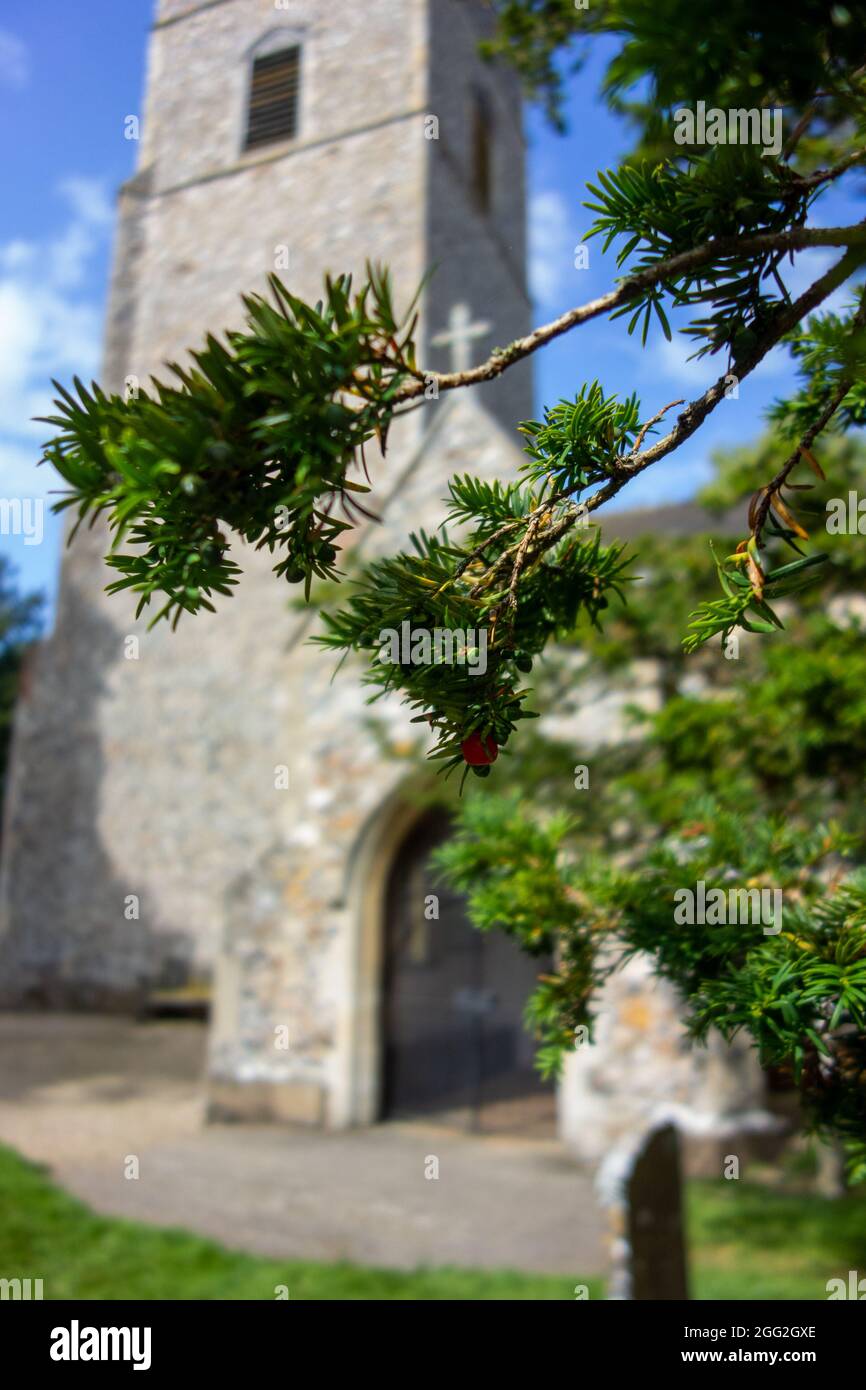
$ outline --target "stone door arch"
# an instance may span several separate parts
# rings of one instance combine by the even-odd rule
[[[474,1129],[537,1129],[546,1121],[553,1123],[553,1089],[542,1085],[533,1066],[534,1043],[523,1025],[524,1008],[537,976],[550,962],[528,957],[502,932],[481,933],[470,924],[462,896],[445,887],[434,874],[429,858],[450,832],[449,818],[442,810],[423,814],[403,837],[394,854],[385,885],[382,935],[380,1118],[432,1116]]]

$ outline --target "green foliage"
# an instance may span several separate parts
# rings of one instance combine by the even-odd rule
[[[859,792],[866,749],[866,660],[861,629],[837,626],[817,614],[790,631],[784,644],[766,646],[759,662],[744,651],[739,662],[723,662],[726,668],[737,668],[734,676],[713,670],[715,701],[676,693],[644,727],[649,740],[643,765],[630,764],[601,819],[613,814],[613,806],[634,816],[637,803],[652,822],[669,823],[676,818],[678,805],[707,789],[727,804],[748,807],[750,816],[773,811],[795,817],[835,817],[852,833],[862,834],[866,826]]]
[[[704,603],[692,614],[688,632],[683,641],[684,651],[691,653],[716,634],[721,634],[723,644],[734,628],[738,627],[751,633],[770,633],[785,626],[768,600],[776,601],[807,586],[819,577],[817,571],[827,560],[826,554],[812,555],[779,567],[763,575],[759,593],[741,565],[748,560],[750,552],[746,550],[716,561],[716,569],[726,597]],[[758,551],[753,546],[753,556]]]
[[[598,215],[586,237],[605,235],[605,250],[617,236],[628,238],[616,258],[620,266],[634,257],[628,268],[631,273],[698,246],[712,237],[742,237],[775,232],[802,224],[818,190],[802,182],[785,163],[750,145],[720,145],[683,164],[666,163],[655,166],[623,164],[619,170],[598,174],[598,186],[587,185],[595,200],[583,205]],[[672,335],[661,304],[666,295],[672,308],[694,308],[711,302],[714,313],[693,320],[684,331],[702,342],[696,357],[725,348],[743,350],[766,329],[778,307],[789,299],[781,280],[770,284],[775,293],[767,294],[765,286],[769,275],[777,278],[783,252],[770,251],[758,256],[739,253],[718,256],[711,264],[666,280],[662,286],[652,286],[616,310],[612,317],[631,314],[630,333],[643,316],[643,342],[654,309],[668,338]]]
[[[665,112],[701,94],[709,105],[733,108],[754,106],[757,93],[762,103],[800,109],[820,89],[831,99],[825,122],[841,124],[848,113],[858,111],[859,84],[852,76],[860,67],[866,39],[866,19],[859,5],[832,5],[823,0],[795,0],[784,6],[755,6],[748,0],[733,0],[713,13],[710,28],[705,11],[686,0],[606,0],[592,21],[599,31],[624,36],[625,40],[608,67],[606,86],[613,98],[629,93],[651,73],[650,106]]]
[[[495,36],[481,44],[481,52],[491,58],[504,55],[520,74],[527,96],[542,103],[553,126],[561,131],[565,127],[563,107],[562,57],[567,54],[571,71],[576,71],[581,63],[572,46],[572,40],[587,29],[590,15],[576,7],[572,0],[493,0],[498,20]]]
[[[795,119],[819,89],[826,95],[804,145],[811,158],[822,158],[839,139],[863,130],[861,57],[866,49],[866,18],[859,4],[837,5],[821,0],[792,0],[789,5],[754,5],[751,0],[735,0],[713,11],[710,24],[705,8],[684,0],[593,0],[583,9],[570,0],[493,0],[498,22],[495,34],[485,47],[490,56],[504,56],[519,71],[529,96],[541,102],[556,127],[564,124],[564,77],[583,62],[589,41],[606,34],[614,39],[603,86],[610,107],[628,114],[639,127],[643,148],[657,157],[677,152],[671,140],[669,115],[678,106],[691,104],[698,93],[711,107],[738,108],[761,104],[787,107]]]
[[[158,382],[126,399],[106,395],[95,383],[90,393],[76,378],[77,399],[59,385],[58,415],[47,419],[61,431],[44,452],[71,490],[56,509],[75,507],[79,521],[107,512],[115,535],[109,564],[123,576],[109,586],[112,592],[129,589],[140,595],[138,613],[158,594],[167,599],[154,620],[210,609],[212,594],[229,594],[240,572],[230,557],[229,530],[279,556],[274,573],[309,589],[312,576],[334,577],[339,539],[351,524],[332,515],[337,501],[352,519],[368,486],[348,476],[369,440],[385,444],[396,389],[415,369],[411,324],[397,322],[387,273],[371,270],[368,282],[354,295],[349,277],[327,282],[324,301],[311,308],[271,276],[272,304],[259,295],[246,296],[247,328],[227,335],[227,346],[208,335],[206,348],[192,354],[195,367],[170,366],[180,386]],[[115,553],[124,539],[135,548],[130,554]]]
[[[798,1085],[810,1124],[847,1144],[852,1176],[866,1176],[866,1042],[863,993],[866,973],[866,870],[861,866],[866,820],[861,778],[866,755],[866,655],[862,625],[835,607],[866,583],[866,554],[846,537],[826,536],[825,584],[786,602],[784,640],[744,639],[738,660],[726,660],[712,647],[685,662],[677,636],[695,593],[710,592],[704,536],[640,539],[640,561],[627,605],[612,604],[603,630],[583,629],[575,638],[584,658],[577,668],[567,649],[538,665],[539,707],[558,708],[566,694],[574,706],[595,697],[612,677],[622,681],[636,655],[656,659],[666,699],[657,713],[635,715],[637,737],[590,751],[553,742],[539,731],[512,759],[508,797],[486,789],[459,806],[456,839],[440,856],[449,881],[468,893],[472,918],[481,929],[505,928],[531,950],[533,925],[554,948],[556,970],[540,981],[526,1016],[538,1039],[538,1064],[545,1073],[559,1065],[581,1023],[591,1029],[598,988],[631,950],[645,950],[681,994],[689,1028],[697,1041],[712,1027],[750,1037],[762,1062]],[[779,888],[783,895],[783,931],[767,937],[755,924],[676,924],[673,894],[699,880],[723,888]],[[717,505],[732,503],[758,459],[771,468],[780,446],[771,437],[717,459],[719,478],[707,491]],[[825,451],[829,478],[815,483],[816,508],[845,475],[856,485],[866,472],[866,451],[838,438]],[[591,768],[589,791],[574,791],[571,770],[578,760]],[[724,554],[732,543],[719,534],[714,548]]]
[[[482,596],[474,596],[475,585],[506,551],[508,537],[492,540],[504,517],[521,517],[538,506],[538,498],[524,489],[485,485],[477,480],[453,478],[450,488],[452,514],[457,518],[471,508],[479,521],[462,546],[422,534],[412,538],[414,550],[371,563],[352,586],[348,603],[340,611],[324,614],[326,633],[315,640],[334,650],[366,652],[371,657],[365,680],[377,688],[373,699],[396,690],[438,737],[431,755],[447,772],[464,763],[461,743],[475,732],[503,747],[519,721],[536,716],[523,707],[530,692],[523,682],[536,656],[556,633],[570,633],[582,611],[595,621],[612,594],[619,595],[627,564],[621,544],[603,548],[599,531],[584,540],[567,535],[557,546],[530,560],[519,587],[516,608],[506,606],[507,590],[492,585]],[[392,660],[391,634],[400,635],[405,623],[412,634],[450,633],[453,645],[429,656],[420,645],[413,660]],[[485,559],[458,570],[479,546],[485,549]]]
[[[800,391],[790,399],[778,401],[769,413],[769,419],[787,439],[798,439],[816,423],[826,402],[844,379],[850,379],[851,385],[830,427],[838,430],[866,426],[866,328],[855,325],[855,318],[861,306],[857,299],[841,314],[827,312],[810,316],[806,324],[788,336],[786,340],[802,383]]]
[[[802,829],[777,816],[753,819],[707,798],[685,808],[680,826],[659,841],[613,863],[606,857],[566,853],[569,824],[561,817],[541,823],[513,797],[475,798],[463,809],[457,836],[437,853],[448,882],[466,893],[471,921],[483,931],[503,927],[527,949],[556,949],[556,973],[541,979],[526,1014],[539,1039],[538,1064],[545,1074],[557,1070],[580,1025],[592,1030],[594,996],[613,968],[638,950],[653,956],[657,972],[678,987],[685,1005],[687,1027],[698,1041],[714,1026],[728,1039],[742,1032],[750,1037],[764,1067],[787,1068],[800,1088],[812,1125],[843,1139],[856,1176],[866,1176],[866,911],[866,869],[841,878],[837,864],[850,844],[837,828],[821,826]],[[701,882],[712,890],[781,893],[782,922],[727,912],[722,922],[677,920],[678,895]]]
[[[860,621],[845,615],[845,608],[866,582],[866,553],[847,537],[825,536],[828,559],[821,568],[825,581],[781,605],[787,629],[772,639],[742,638],[738,659],[726,660],[716,645],[686,660],[678,638],[694,595],[710,595],[713,583],[703,565],[707,542],[703,536],[640,540],[640,562],[627,606],[611,605],[603,631],[582,630],[578,639],[586,661],[576,674],[571,663],[551,658],[539,667],[538,698],[542,708],[558,704],[564,686],[577,701],[585,684],[625,679],[636,654],[657,660],[666,701],[656,714],[640,716],[636,728],[642,738],[593,755],[594,787],[592,798],[577,798],[576,816],[584,803],[592,808],[579,821],[580,836],[610,853],[617,846],[604,829],[624,821],[631,837],[677,823],[681,804],[708,790],[725,803],[801,817],[836,818],[856,834],[866,833],[860,784],[866,752],[866,658]],[[537,742],[513,763],[521,785],[538,787],[544,801],[559,806],[562,794],[562,768],[574,760],[569,750],[540,747]],[[856,483],[866,465],[866,452],[858,457],[850,443],[838,441],[829,480],[817,489],[832,492],[837,467]],[[753,450],[734,450],[721,467],[734,489],[747,456],[763,456],[764,444]],[[717,502],[729,500],[727,480],[707,490]],[[712,700],[688,691],[696,684],[712,694]],[[731,540],[716,536],[716,549],[729,549]]]
[[[606,396],[598,382],[594,381],[581,389],[574,401],[562,401],[545,411],[543,422],[533,421],[523,422],[518,428],[529,441],[524,451],[530,460],[521,470],[530,481],[549,487],[553,492],[579,496],[589,487],[610,477],[613,467],[632,450],[639,428],[639,403],[635,393],[622,403],[614,396]]]

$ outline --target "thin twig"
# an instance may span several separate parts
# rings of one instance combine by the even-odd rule
[[[774,498],[785,484],[804,452],[808,452],[817,436],[823,431],[842,403],[854,383],[853,378],[843,378],[815,422],[805,431],[796,448],[769,483],[765,486],[761,500],[756,509],[752,534],[758,544]],[[863,294],[860,307],[853,321],[856,327],[862,327],[866,321],[866,293]]]
[[[543,513],[539,513],[533,517],[517,550],[514,562],[509,589],[508,603],[511,610],[516,612],[517,604],[517,588],[520,575],[524,565],[527,551],[540,524]]]
[[[646,435],[650,428],[661,420],[667,412],[675,406],[680,405],[685,403],[684,398],[679,398],[662,407],[657,413],[643,425],[637,437],[633,448],[628,456],[629,461],[638,455],[642,446]]]
[[[808,105],[793,130],[782,151],[782,159],[787,160],[794,151],[801,137],[811,123],[817,111],[817,99]]]
[[[857,164],[866,160],[866,150],[858,149],[850,153],[835,165],[829,168],[815,171],[810,175],[803,176],[797,175],[797,180],[800,184],[812,187],[837,179]]]

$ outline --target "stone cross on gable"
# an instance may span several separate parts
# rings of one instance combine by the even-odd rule
[[[460,374],[471,367],[470,348],[473,340],[483,337],[491,331],[491,325],[486,322],[473,322],[469,306],[462,302],[453,305],[450,312],[448,329],[439,333],[431,339],[431,347],[451,347],[451,372]]]

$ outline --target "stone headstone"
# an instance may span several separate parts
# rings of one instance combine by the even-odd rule
[[[614,1299],[685,1301],[689,1297],[678,1133],[672,1124],[664,1123],[648,1129],[610,1154],[599,1170],[598,1186],[610,1217],[612,1266],[608,1297]]]

